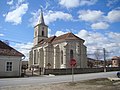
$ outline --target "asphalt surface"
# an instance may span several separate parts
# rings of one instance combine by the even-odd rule
[[[98,73],[84,74],[80,74],[74,75],[74,78],[72,79],[72,75],[68,75],[54,76],[46,76],[32,77],[17,78],[1,78],[0,81],[0,87],[11,86],[22,85],[26,85],[41,84],[45,84],[56,83],[67,82],[71,82],[72,80],[76,81],[86,80],[100,78],[104,78],[113,77],[111,78],[117,77],[116,74],[118,72],[101,72],[103,73]]]

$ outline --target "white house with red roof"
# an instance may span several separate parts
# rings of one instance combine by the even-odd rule
[[[0,77],[8,77],[21,76],[21,63],[22,59],[24,56],[24,55],[16,50],[5,43],[1,41],[0,42]]]
[[[51,69],[60,68],[69,68],[70,66],[70,61],[71,59],[75,59],[77,63],[76,64],[76,68],[86,68],[87,66],[87,61],[86,46],[84,44],[85,41],[77,36],[70,32],[63,35],[57,37],[57,36],[48,37],[48,26],[46,25],[45,24],[43,16],[43,12],[41,11],[40,19],[38,24],[34,27],[34,45],[30,52],[29,58],[30,58],[29,62],[30,66],[38,66],[42,68],[53,68]]]

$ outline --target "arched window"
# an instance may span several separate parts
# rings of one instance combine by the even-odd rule
[[[42,36],[44,36],[44,31],[42,31]]]
[[[70,59],[73,59],[73,50],[70,50]]]
[[[38,51],[34,50],[34,64],[37,64],[37,52]]]
[[[61,51],[61,64],[63,64],[63,51]]]

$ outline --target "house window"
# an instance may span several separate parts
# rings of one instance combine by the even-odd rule
[[[70,59],[73,59],[73,50],[70,50]]]
[[[12,71],[12,62],[6,62],[6,71]]]

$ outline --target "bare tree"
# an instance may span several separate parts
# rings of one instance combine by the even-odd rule
[[[96,51],[94,53],[96,61],[97,59],[96,64],[96,65],[98,69],[99,61],[101,58],[101,53],[99,49],[96,49]]]

